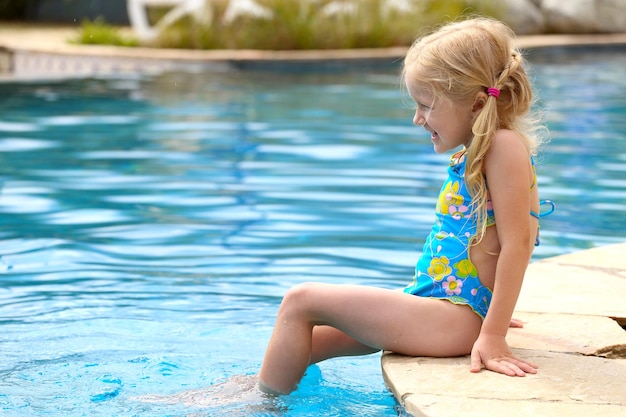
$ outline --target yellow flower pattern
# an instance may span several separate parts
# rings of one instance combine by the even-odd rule
[[[465,200],[463,196],[459,192],[460,185],[458,181],[450,181],[445,185],[440,194],[437,205],[436,210],[439,213],[444,214],[450,214],[450,206],[456,207],[461,206]]]
[[[465,183],[465,159],[458,154],[452,157],[447,179],[442,186],[436,206],[436,218],[431,231],[424,245],[423,252],[417,263],[414,281],[406,288],[405,292],[425,297],[444,299],[456,304],[468,305],[481,317],[485,318],[492,296],[491,289],[483,285],[479,279],[477,269],[470,259],[469,250],[472,240],[476,234],[476,217],[472,211],[472,200]]]
[[[448,258],[444,256],[441,257],[436,257],[432,259],[428,268],[428,274],[436,281],[441,281],[446,276],[450,275],[453,272],[449,264],[450,263]]]
[[[457,276],[463,278],[467,278],[468,276],[477,277],[478,273],[473,263],[468,259],[464,259],[453,265],[457,270]]]

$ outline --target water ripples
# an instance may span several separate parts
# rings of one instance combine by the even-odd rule
[[[395,70],[381,73],[283,74],[279,77],[263,73],[197,74],[170,73],[143,79],[98,79],[29,84],[0,84],[0,154],[2,190],[0,197],[0,323],[3,331],[0,367],[0,408],[12,415],[37,414],[52,404],[66,415],[77,415],[95,403],[104,415],[183,414],[180,408],[160,408],[132,401],[135,396],[175,392],[207,386],[235,374],[255,373],[258,368],[280,298],[288,287],[303,281],[345,282],[399,288],[411,280],[414,263],[433,220],[434,200],[444,176],[448,156],[434,154],[425,133],[411,125],[411,110],[403,104]],[[626,182],[623,114],[626,85],[610,71],[620,72],[626,58],[616,55],[601,60],[603,75],[598,80],[593,63],[583,58],[578,68],[537,57],[538,88],[547,107],[553,138],[538,166],[541,196],[557,201],[557,211],[545,220],[536,259],[623,239],[626,198]],[[382,382],[376,357],[321,364],[322,375],[313,375],[284,407],[300,416],[396,415],[394,403]],[[598,98],[596,86],[606,78],[615,84]],[[318,404],[311,397],[320,390],[329,395]]]

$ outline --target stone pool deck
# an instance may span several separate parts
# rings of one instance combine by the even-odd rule
[[[620,326],[626,326],[626,243],[541,260],[530,265],[515,315],[526,322],[523,329],[510,329],[508,339],[516,353],[539,364],[540,373],[522,378],[512,378],[486,371],[476,374],[469,373],[469,358],[413,358],[387,353],[382,356],[383,373],[389,387],[408,412],[415,416],[442,417],[458,416],[467,417],[479,416],[548,417],[564,416],[609,417],[626,416],[626,331]],[[397,64],[407,48],[365,50],[280,52],[276,51],[189,51],[183,50],[74,45],[66,42],[77,35],[77,28],[0,22],[0,80],[61,78],[131,73],[146,73],[180,69],[207,69],[225,71],[240,68],[280,68],[290,65],[345,65],[364,66]],[[626,45],[626,33],[607,35],[560,35],[520,37],[518,41],[522,48],[580,45]]]
[[[453,358],[416,358],[387,353],[382,356],[383,374],[390,389],[411,415],[434,417],[499,417],[504,416],[555,417],[567,416],[606,417],[626,416],[626,330],[620,326],[626,326],[626,242],[550,258],[533,263],[529,266],[514,316],[526,322],[523,329],[510,329],[507,339],[515,353],[538,364],[539,373],[521,378],[513,378],[487,371],[475,374],[469,372],[469,357]]]

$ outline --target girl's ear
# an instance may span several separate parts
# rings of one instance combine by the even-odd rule
[[[474,99],[474,101],[472,107],[472,112],[475,113],[483,109],[485,105],[488,98],[487,94],[483,92],[478,92]]]

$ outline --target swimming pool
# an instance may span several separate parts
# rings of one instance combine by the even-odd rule
[[[257,372],[280,300],[287,288],[301,281],[346,282],[396,288],[409,283],[414,263],[432,222],[432,212],[448,156],[434,154],[425,133],[411,125],[411,111],[403,100],[396,69],[364,71],[292,72],[167,73],[149,76],[0,84],[1,231],[0,348],[0,408],[6,416],[48,415],[157,416],[184,415],[395,416],[401,412],[382,381],[379,355],[331,360],[309,370],[298,391],[276,403],[254,402],[225,404],[145,401],[145,396],[166,396],[208,387],[235,375]],[[542,197],[557,201],[558,210],[542,222],[542,245],[536,250],[535,259],[623,241],[626,228],[626,82],[622,75],[626,60],[624,51],[577,51],[574,55],[554,50],[533,54],[534,71],[553,139],[545,148],[538,169]]]

